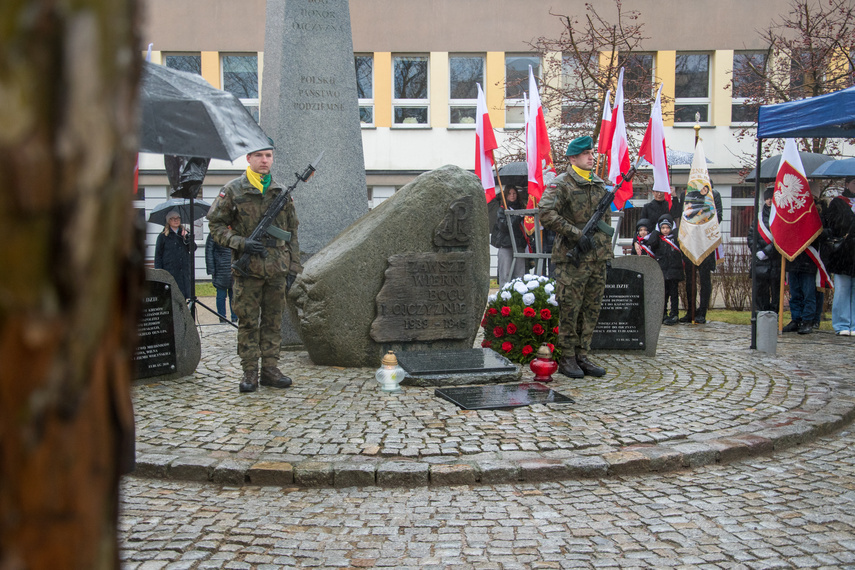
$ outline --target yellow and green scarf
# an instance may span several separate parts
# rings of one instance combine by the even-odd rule
[[[255,172],[249,167],[247,167],[246,175],[248,180],[251,185],[259,190],[263,195],[270,185],[272,179],[270,174],[263,175]]]

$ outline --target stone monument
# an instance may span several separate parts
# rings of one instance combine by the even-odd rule
[[[201,359],[201,342],[186,300],[181,293],[172,275],[161,269],[146,269],[146,293],[143,300],[142,312],[138,326],[138,345],[133,357],[137,370],[136,378],[150,381],[179,378],[193,374]]]
[[[309,185],[299,185],[293,195],[300,224],[299,241],[303,262],[319,251],[344,229],[368,211],[367,194],[348,0],[268,0],[266,6],[265,44],[260,123],[267,134],[274,140],[276,147],[273,175],[283,185],[290,185],[295,179],[294,172],[302,172],[323,150],[325,155]],[[283,325],[283,343],[298,344],[300,340],[286,315]]]
[[[489,289],[489,239],[487,223],[487,207],[479,180],[474,175],[455,166],[446,166],[420,176],[347,229],[308,262],[289,293],[289,306],[296,307],[302,339],[312,361],[317,364],[343,366],[377,366],[385,352],[471,349],[479,327]]]

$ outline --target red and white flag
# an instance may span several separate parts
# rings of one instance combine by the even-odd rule
[[[769,224],[775,246],[788,261],[792,261],[807,248],[810,244],[823,230],[818,210],[810,191],[804,168],[794,139],[787,139],[781,159],[776,179]]]
[[[543,175],[544,171],[554,171],[554,165],[551,155],[551,149],[542,106],[532,68],[529,65],[529,85],[528,112],[526,120],[526,158],[528,169],[528,194],[537,201],[541,199],[544,189]]]
[[[629,150],[624,115],[624,107],[623,84],[624,69],[621,67],[615,99],[615,104],[612,117],[614,129],[608,160],[609,164],[608,180],[615,185],[621,177],[621,173],[627,173],[630,168]],[[627,201],[632,197],[633,192],[632,181],[624,181],[614,198],[614,205],[617,210],[622,209]]]
[[[489,116],[484,93],[481,86],[477,84],[478,91],[476,113],[476,142],[475,173],[480,180],[485,192],[486,201],[489,202],[495,198],[496,194],[493,172],[494,158],[493,152],[497,147],[496,140]]]
[[[647,128],[638,154],[649,162],[653,167],[654,180],[653,191],[664,192],[670,209],[672,202],[664,132],[664,126],[662,116],[660,97],[663,85],[660,84]]]
[[[602,155],[609,153],[611,146],[613,132],[612,113],[610,98],[610,89],[606,93],[603,106],[603,112],[598,141],[597,152]]]

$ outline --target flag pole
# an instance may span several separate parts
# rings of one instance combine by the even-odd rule
[[[782,255],[781,258],[781,271],[779,289],[778,325],[778,334],[782,334],[783,324],[783,304],[785,280],[786,257]],[[759,171],[757,175],[759,179]]]
[[[493,167],[496,174],[496,180],[500,190],[500,194],[502,199],[503,208],[507,209],[507,204],[505,194],[504,196],[503,186],[501,182],[498,170],[494,162]]]

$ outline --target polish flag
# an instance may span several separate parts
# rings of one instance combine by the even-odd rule
[[[616,184],[621,177],[621,173],[627,173],[630,168],[629,150],[624,115],[624,105],[623,84],[624,69],[621,67],[615,99],[614,111],[612,116],[614,128],[614,132],[608,158],[609,164],[609,171],[607,177],[612,184]],[[622,209],[633,193],[632,180],[623,182],[614,198],[614,205],[617,210]]]
[[[653,167],[654,180],[653,191],[665,192],[666,198],[670,209],[672,203],[671,190],[669,178],[666,150],[660,98],[662,88],[660,84],[647,128],[638,154],[649,162]]]
[[[475,173],[481,181],[487,202],[492,201],[496,195],[493,171],[494,160],[493,151],[498,148],[489,116],[484,93],[481,86],[477,84],[478,91],[476,113],[476,142]]]
[[[601,155],[607,155],[610,151],[613,133],[612,112],[610,97],[610,90],[608,90],[605,96],[601,126],[599,134],[597,151]]]
[[[817,207],[811,193],[802,162],[794,139],[786,139],[785,145],[776,179],[769,224],[775,246],[788,261],[792,261],[809,246],[814,239],[822,233],[822,226]]]
[[[532,68],[529,65],[529,88],[528,111],[526,122],[526,157],[528,169],[528,194],[538,202],[541,198],[544,190],[543,171],[554,171],[554,165],[551,155],[551,149],[545,122],[543,111]]]

